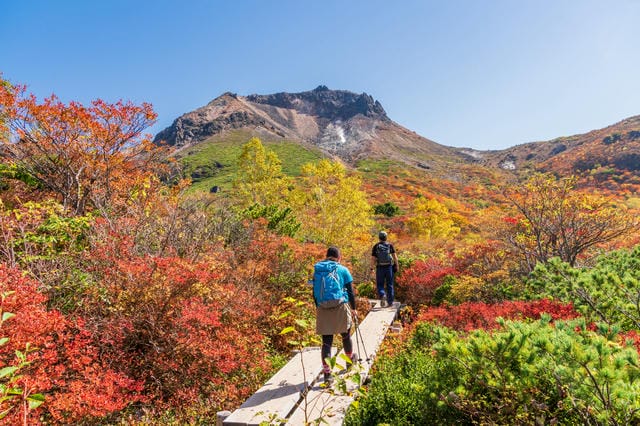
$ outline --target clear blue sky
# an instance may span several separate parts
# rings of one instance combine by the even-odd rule
[[[152,103],[160,118],[148,132],[156,133],[182,114],[204,105],[227,90],[241,94],[307,91],[323,83],[330,88],[368,93],[381,102],[390,117],[402,125],[444,145],[496,150],[518,144],[590,131],[640,113],[640,0],[441,0],[437,1],[339,0],[227,0],[146,0],[0,0],[0,71],[9,81],[26,84],[40,98],[54,93],[64,100],[87,102],[96,98]]]

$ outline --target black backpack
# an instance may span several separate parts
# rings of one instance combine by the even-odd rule
[[[376,256],[377,260],[376,264],[379,266],[387,266],[392,264],[393,262],[390,250],[391,250],[390,244],[385,242],[380,242],[382,243],[378,243],[376,250]]]

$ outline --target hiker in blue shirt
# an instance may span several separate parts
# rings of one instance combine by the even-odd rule
[[[379,236],[380,241],[373,246],[371,256],[371,263],[375,265],[376,277],[376,287],[381,307],[390,306],[393,304],[395,295],[394,292],[394,275],[398,270],[398,260],[394,246],[387,241],[387,233],[384,231],[380,231]],[[370,267],[373,272],[374,266]]]
[[[338,248],[333,246],[328,248],[325,260],[316,263],[314,267],[313,289],[314,299],[317,308],[316,325],[316,332],[322,336],[322,344],[321,353],[325,383],[331,381],[331,370],[325,359],[331,357],[331,352],[334,335],[340,334],[343,342],[344,352],[353,362],[357,357],[353,352],[353,346],[350,334],[350,330],[356,307],[352,284],[353,280],[352,275],[346,267],[340,264],[341,255]]]

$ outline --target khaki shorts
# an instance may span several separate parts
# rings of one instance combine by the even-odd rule
[[[316,325],[316,333],[322,335],[331,335],[345,333],[350,329],[352,323],[351,312],[348,303],[344,303],[334,308],[317,308]]]

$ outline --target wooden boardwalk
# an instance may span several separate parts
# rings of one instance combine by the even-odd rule
[[[234,412],[227,416],[223,413],[219,418],[224,426],[257,425],[261,423],[300,425],[322,418],[325,423],[332,425],[340,425],[353,398],[350,394],[357,386],[348,379],[348,395],[337,395],[324,385],[321,377],[322,367],[319,347],[312,347],[298,353],[261,388]],[[359,351],[360,366],[352,371],[360,373],[362,383],[367,376],[376,353],[389,327],[396,316],[400,305],[397,301],[392,307],[381,308],[376,300],[373,308],[352,335],[354,351]],[[344,365],[344,361],[338,359],[338,363]],[[305,398],[304,390],[308,390]]]

